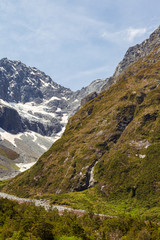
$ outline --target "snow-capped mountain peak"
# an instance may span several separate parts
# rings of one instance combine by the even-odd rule
[[[18,158],[14,160],[17,165],[15,166],[21,166],[23,170],[23,163],[25,166],[30,166],[37,160],[39,156],[51,146],[53,142],[61,136],[67,123],[69,117],[80,107],[81,99],[91,92],[96,90],[99,91],[102,85],[106,82],[102,80],[96,80],[87,87],[75,92],[56,83],[47,75],[43,72],[34,67],[27,66],[20,61],[14,61],[4,58],[0,60],[0,124],[0,146],[11,149],[12,151],[16,151]],[[9,163],[5,166],[10,169],[4,172],[6,176],[12,170]],[[3,169],[0,169],[0,173],[4,173]],[[5,163],[11,160],[5,159]],[[4,165],[4,160],[2,164],[0,161],[0,165]],[[35,138],[39,140],[34,141]],[[20,171],[16,171],[16,173]]]

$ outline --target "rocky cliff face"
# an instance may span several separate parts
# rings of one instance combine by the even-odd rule
[[[51,135],[61,131],[67,121],[65,121],[63,125],[63,118],[65,118],[65,114],[69,115],[72,111],[69,102],[70,98],[73,96],[73,92],[69,89],[63,87],[53,82],[51,78],[44,73],[35,68],[29,67],[19,61],[11,61],[5,58],[0,61],[0,82],[1,86],[0,93],[0,97],[4,102],[4,104],[9,105],[10,109],[12,108],[17,111],[25,125],[26,130],[32,130],[41,134],[50,136]]]
[[[1,128],[2,128],[7,131],[11,133],[16,134],[20,132],[24,132],[25,130],[25,126],[23,121],[22,120],[22,119],[18,113],[15,109],[9,107],[2,104],[0,106],[0,118]],[[13,121],[14,119],[14,123],[13,125]]]
[[[140,44],[138,44],[129,48],[124,56],[124,57],[120,63],[117,66],[113,75],[114,76],[109,77],[107,80],[106,84],[103,85],[101,89],[102,91],[105,90],[109,89],[112,85],[112,84],[116,83],[119,79],[119,75],[121,74],[129,68],[132,64],[136,62],[141,58],[146,56],[157,47],[160,45],[160,27],[158,27],[150,36],[149,38],[144,41]],[[152,61],[154,61],[153,59]]]
[[[123,59],[118,65],[113,75],[113,77],[117,77],[118,76],[132,64],[137,61],[142,57],[146,56],[154,49],[160,45],[160,27],[158,27],[150,36],[150,37],[141,43],[129,48],[126,53]]]
[[[103,85],[104,87],[107,83],[109,79],[110,78],[105,78],[107,79],[99,79],[95,80],[92,82],[91,83],[91,84],[86,87],[84,87],[80,90],[76,91],[74,94],[74,98],[78,99],[80,103],[82,99],[86,97],[90,94],[91,94],[95,92],[98,94],[102,91]]]
[[[93,99],[98,96],[96,92],[93,92],[91,93],[85,97],[81,100],[81,106],[85,105],[85,104]]]
[[[7,58],[3,58],[5,59],[0,60],[0,85],[1,83],[0,96],[2,100],[9,102],[14,102],[18,103],[19,102],[23,103],[30,102],[35,102],[40,103],[45,99],[47,100],[57,96],[62,98],[63,97],[67,98],[67,99],[72,95],[72,91],[57,84],[48,76],[44,73],[35,68],[30,68],[32,67],[27,66],[19,61],[13,61],[7,59]]]

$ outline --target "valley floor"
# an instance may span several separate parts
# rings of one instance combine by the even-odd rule
[[[0,198],[7,199],[18,202],[19,203],[32,203],[36,206],[38,206],[43,207],[46,211],[57,209],[60,214],[63,214],[65,210],[68,211],[73,212],[77,215],[79,216],[85,214],[86,212],[85,210],[79,209],[74,209],[70,207],[63,206],[50,204],[49,201],[40,199],[41,200],[25,198],[16,197],[16,196],[1,192],[0,193]],[[97,215],[101,217],[107,217],[111,218],[115,216],[108,215],[102,214],[94,213],[92,214]]]
[[[72,209],[68,207],[57,206],[52,210],[47,200],[40,200],[20,198],[0,192],[0,240],[30,240],[28,239],[37,240],[136,240],[160,240],[160,224],[150,220],[140,215],[134,216],[126,213],[124,214],[119,214],[115,217],[100,215],[96,215],[90,212],[79,210],[79,213],[84,213],[82,214],[77,214],[78,210],[70,211]],[[15,201],[8,200],[10,199]],[[62,213],[63,208],[63,215]]]

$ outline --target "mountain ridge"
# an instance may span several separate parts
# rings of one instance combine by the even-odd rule
[[[26,65],[20,61],[15,61],[4,58],[0,60],[0,82],[1,86],[0,93],[0,129],[1,143],[2,147],[7,147],[11,151],[15,151],[20,156],[13,161],[5,158],[5,161],[1,161],[1,171],[0,178],[6,178],[11,176],[13,171],[13,175],[19,173],[19,167],[20,165],[20,171],[25,169],[23,166],[30,166],[50,147],[53,142],[59,138],[64,130],[69,117],[74,114],[80,106],[81,102],[81,98],[83,98],[93,90],[99,90],[103,83],[101,80],[96,80],[87,87],[75,92],[56,83],[47,75],[43,72],[34,67],[31,67]]]
[[[126,70],[130,65],[131,64],[137,61],[142,57],[144,57],[147,55],[154,49],[160,45],[160,25],[154,32],[150,34],[149,38],[145,40],[141,43],[131,47],[128,49],[124,57],[120,62],[116,68],[114,73],[113,76],[114,77],[116,77]]]
[[[119,76],[133,64],[139,60],[141,58],[146,56],[153,50],[160,45],[160,26],[152,33],[151,33],[149,37],[141,43],[133,46],[129,47],[125,54],[123,58],[119,63],[116,68],[112,76],[108,78],[108,80],[106,84],[102,87],[102,91],[105,90],[109,89],[111,85],[115,83],[119,80]]]

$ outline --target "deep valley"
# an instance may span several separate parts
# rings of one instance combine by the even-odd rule
[[[15,178],[0,182],[0,191],[5,193],[14,195],[21,198],[32,199],[32,203],[19,205],[15,202],[8,200],[1,199],[0,239],[27,239],[92,240],[96,239],[129,240],[135,239],[139,240],[160,239],[160,110],[160,27],[150,35],[149,39],[129,49],[117,67],[112,77],[94,81],[87,87],[75,92],[56,84],[47,76],[35,68],[31,68],[19,62],[14,62],[4,59],[0,61],[1,71],[0,79],[4,88],[1,92],[0,115],[0,124],[1,132],[0,151],[1,157],[0,168],[4,178],[4,171],[12,172]],[[37,208],[31,204],[36,201],[46,201],[52,206],[56,205],[74,209],[74,211],[64,211],[61,217],[56,210],[51,209],[47,212],[41,207]],[[20,173],[20,163],[32,163],[36,163],[26,171]],[[82,216],[78,216],[73,212],[79,209],[86,210]],[[8,80],[9,86],[5,85]],[[21,94],[17,95],[18,90]],[[7,223],[9,227],[7,232]]]

